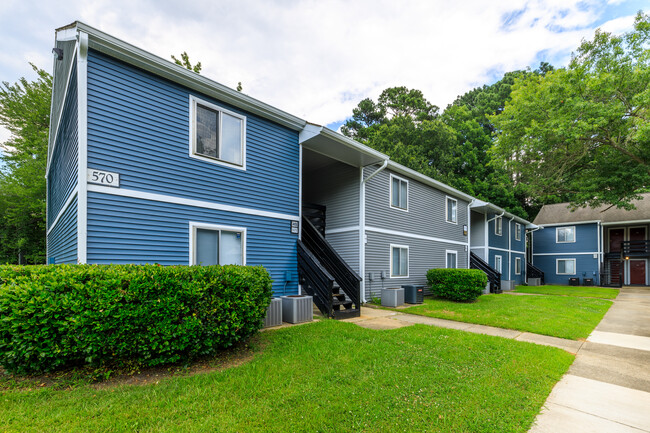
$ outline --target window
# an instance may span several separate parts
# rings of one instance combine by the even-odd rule
[[[499,236],[503,235],[502,234],[502,217],[497,217],[495,221],[495,234]]]
[[[556,227],[556,243],[568,243],[575,242],[575,227]]]
[[[246,121],[245,117],[212,104],[190,96],[190,115],[191,122],[190,153],[191,157],[243,169],[245,165],[245,137]]]
[[[246,230],[242,228],[229,227],[206,224],[190,223],[190,240],[191,256],[190,265],[226,265],[230,264],[245,265],[245,240]]]
[[[457,200],[449,197],[447,197],[446,202],[446,221],[452,223],[457,223]]]
[[[502,273],[502,256],[498,255],[496,255],[495,258],[495,264],[494,268],[497,272]]]
[[[515,260],[515,273],[516,275],[520,275],[521,273],[521,266],[522,260],[520,257],[516,257]]]
[[[457,251],[446,250],[446,268],[457,268]]]
[[[409,273],[408,262],[409,250],[408,246],[392,245],[390,246],[391,252],[391,263],[390,270],[391,278],[398,277],[408,277]]]
[[[521,224],[517,223],[515,223],[515,239],[516,241],[520,241],[521,239]]]
[[[408,181],[404,179],[399,178],[395,176],[391,175],[390,179],[391,179],[390,193],[391,195],[391,207],[403,210],[408,210]]]
[[[556,259],[556,273],[559,275],[575,275],[576,259]]]

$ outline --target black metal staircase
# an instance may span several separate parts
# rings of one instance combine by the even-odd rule
[[[486,262],[473,252],[470,252],[470,269],[479,269],[486,273],[488,280],[490,284],[490,293],[502,293],[501,286],[501,274],[494,269]]]
[[[314,302],[322,313],[327,317],[338,319],[360,316],[361,299],[360,288],[361,277],[352,270],[327,241],[319,229],[312,223],[308,217],[303,216],[301,238],[298,242],[298,266],[300,282],[304,292],[314,297]]]
[[[541,285],[545,285],[544,278],[544,272],[540,269],[536,267],[529,262],[527,262],[526,273],[526,275],[527,279],[532,278],[539,278],[540,280]]]

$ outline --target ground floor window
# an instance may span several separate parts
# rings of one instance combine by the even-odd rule
[[[497,272],[502,273],[502,256],[496,254],[494,262],[494,267]]]
[[[230,227],[207,224],[190,223],[190,243],[191,265],[226,265],[230,264],[245,265],[245,236],[246,232],[245,228]]]
[[[446,253],[446,268],[457,268],[457,251],[447,250]]]
[[[409,250],[408,246],[396,245],[391,245],[390,248],[391,252],[391,256],[390,271],[391,277],[408,277],[409,273],[408,262],[409,254]]]
[[[515,273],[516,275],[520,275],[521,273],[521,267],[522,259],[518,257],[516,257],[515,260]]]
[[[576,271],[575,272],[576,266],[576,259],[556,259],[556,273],[559,275],[575,275]]]

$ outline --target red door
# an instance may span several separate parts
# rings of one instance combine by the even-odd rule
[[[625,229],[621,228],[615,229],[609,229],[609,252],[620,252],[621,248],[621,242],[625,240]]]
[[[630,285],[646,285],[646,260],[630,260]]]
[[[635,228],[630,228],[630,241],[642,241],[646,240],[646,228],[644,227],[633,227]]]

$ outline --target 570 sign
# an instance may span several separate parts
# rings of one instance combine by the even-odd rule
[[[87,169],[87,182],[90,183],[114,187],[119,187],[119,173],[116,173],[98,170],[92,169]]]

